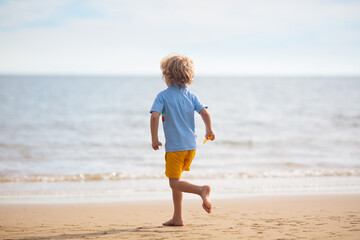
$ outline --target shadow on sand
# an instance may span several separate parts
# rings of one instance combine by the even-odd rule
[[[38,236],[34,237],[18,238],[9,238],[6,240],[43,240],[48,239],[46,240],[65,239],[71,239],[88,238],[92,238],[104,236],[109,235],[114,235],[124,233],[145,233],[158,234],[160,233],[179,232],[179,227],[170,227],[158,226],[154,226],[152,227],[142,227],[123,229],[117,229],[119,230],[114,229],[105,231],[91,232],[87,233],[67,234],[56,235],[50,236]],[[177,228],[176,232],[175,228]]]

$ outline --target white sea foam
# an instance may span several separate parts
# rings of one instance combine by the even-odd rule
[[[272,170],[252,172],[250,171],[245,172],[223,173],[190,174],[185,177],[188,179],[234,179],[234,180],[238,179],[257,178],[261,179],[266,178],[286,178],[290,180],[294,178],[323,177],[360,177],[360,170],[300,170],[287,171],[270,171]],[[149,174],[138,174],[118,173],[93,174],[58,175],[39,175],[35,174],[31,175],[10,175],[0,176],[0,183],[23,182],[31,183],[42,182],[83,182],[106,181],[142,180],[166,179],[166,175],[160,174],[151,175]]]

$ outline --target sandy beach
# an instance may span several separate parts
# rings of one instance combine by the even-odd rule
[[[228,200],[213,200],[213,212],[209,215],[202,210],[200,200],[190,200],[184,199],[184,227],[162,227],[162,222],[168,220],[172,213],[172,203],[167,201],[157,202],[152,201],[127,203],[95,204],[83,204],[15,205],[0,205],[0,239],[125,239],[280,239],[360,239],[360,195],[303,195],[301,196],[259,196]]]

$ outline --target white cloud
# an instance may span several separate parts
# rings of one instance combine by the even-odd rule
[[[44,12],[39,11],[43,1],[26,1],[19,12],[15,4],[0,6],[0,14],[3,20],[0,26],[0,72],[81,73],[157,73],[159,60],[169,52],[181,52],[192,56],[196,61],[196,69],[201,73],[262,74],[317,74],[360,73],[356,66],[360,64],[360,4],[328,1],[164,1],[126,1],[105,0],[88,2],[88,7],[92,7],[100,13],[97,17],[83,17],[75,15],[55,27],[29,28],[27,22],[50,19],[66,1],[45,1],[53,4]],[[7,30],[1,30],[5,25]]]
[[[29,1],[27,0],[18,0],[16,1],[4,1],[0,6],[0,28],[13,28],[20,27],[20,28],[29,23],[50,18],[58,8],[65,4],[68,0],[50,0],[52,1],[34,0]]]
[[[134,4],[128,5],[121,1],[111,1],[99,1],[97,6],[99,10],[115,18],[119,15],[121,20],[125,15],[133,27],[144,28],[145,25],[153,30],[159,30],[163,33],[167,30],[176,30],[180,32],[192,31],[196,33],[197,31],[206,30],[216,36],[218,32],[228,35],[236,33],[248,34],[257,33],[265,33],[275,35],[281,33],[288,33],[298,29],[312,29],[320,31],[324,28],[328,29],[330,25],[335,25],[331,27],[341,27],[348,22],[359,21],[360,3],[354,4],[345,4],[340,2],[322,1],[233,1],[226,0],[222,1],[156,1],[156,6],[153,1],[133,1]]]

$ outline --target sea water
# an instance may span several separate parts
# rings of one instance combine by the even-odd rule
[[[164,174],[164,147],[155,152],[151,147],[149,111],[157,93],[165,89],[166,85],[160,76],[116,76],[112,77],[58,76],[0,76],[0,203],[32,202],[125,201],[171,198],[171,192]],[[190,172],[183,172],[183,178],[197,184],[211,184],[213,198],[231,198],[257,194],[360,193],[360,77],[213,77],[200,76],[195,78],[194,84],[188,87],[208,106],[216,139],[203,144],[205,129],[200,116],[195,113],[198,148]],[[159,136],[161,143],[165,141],[160,122]]]

